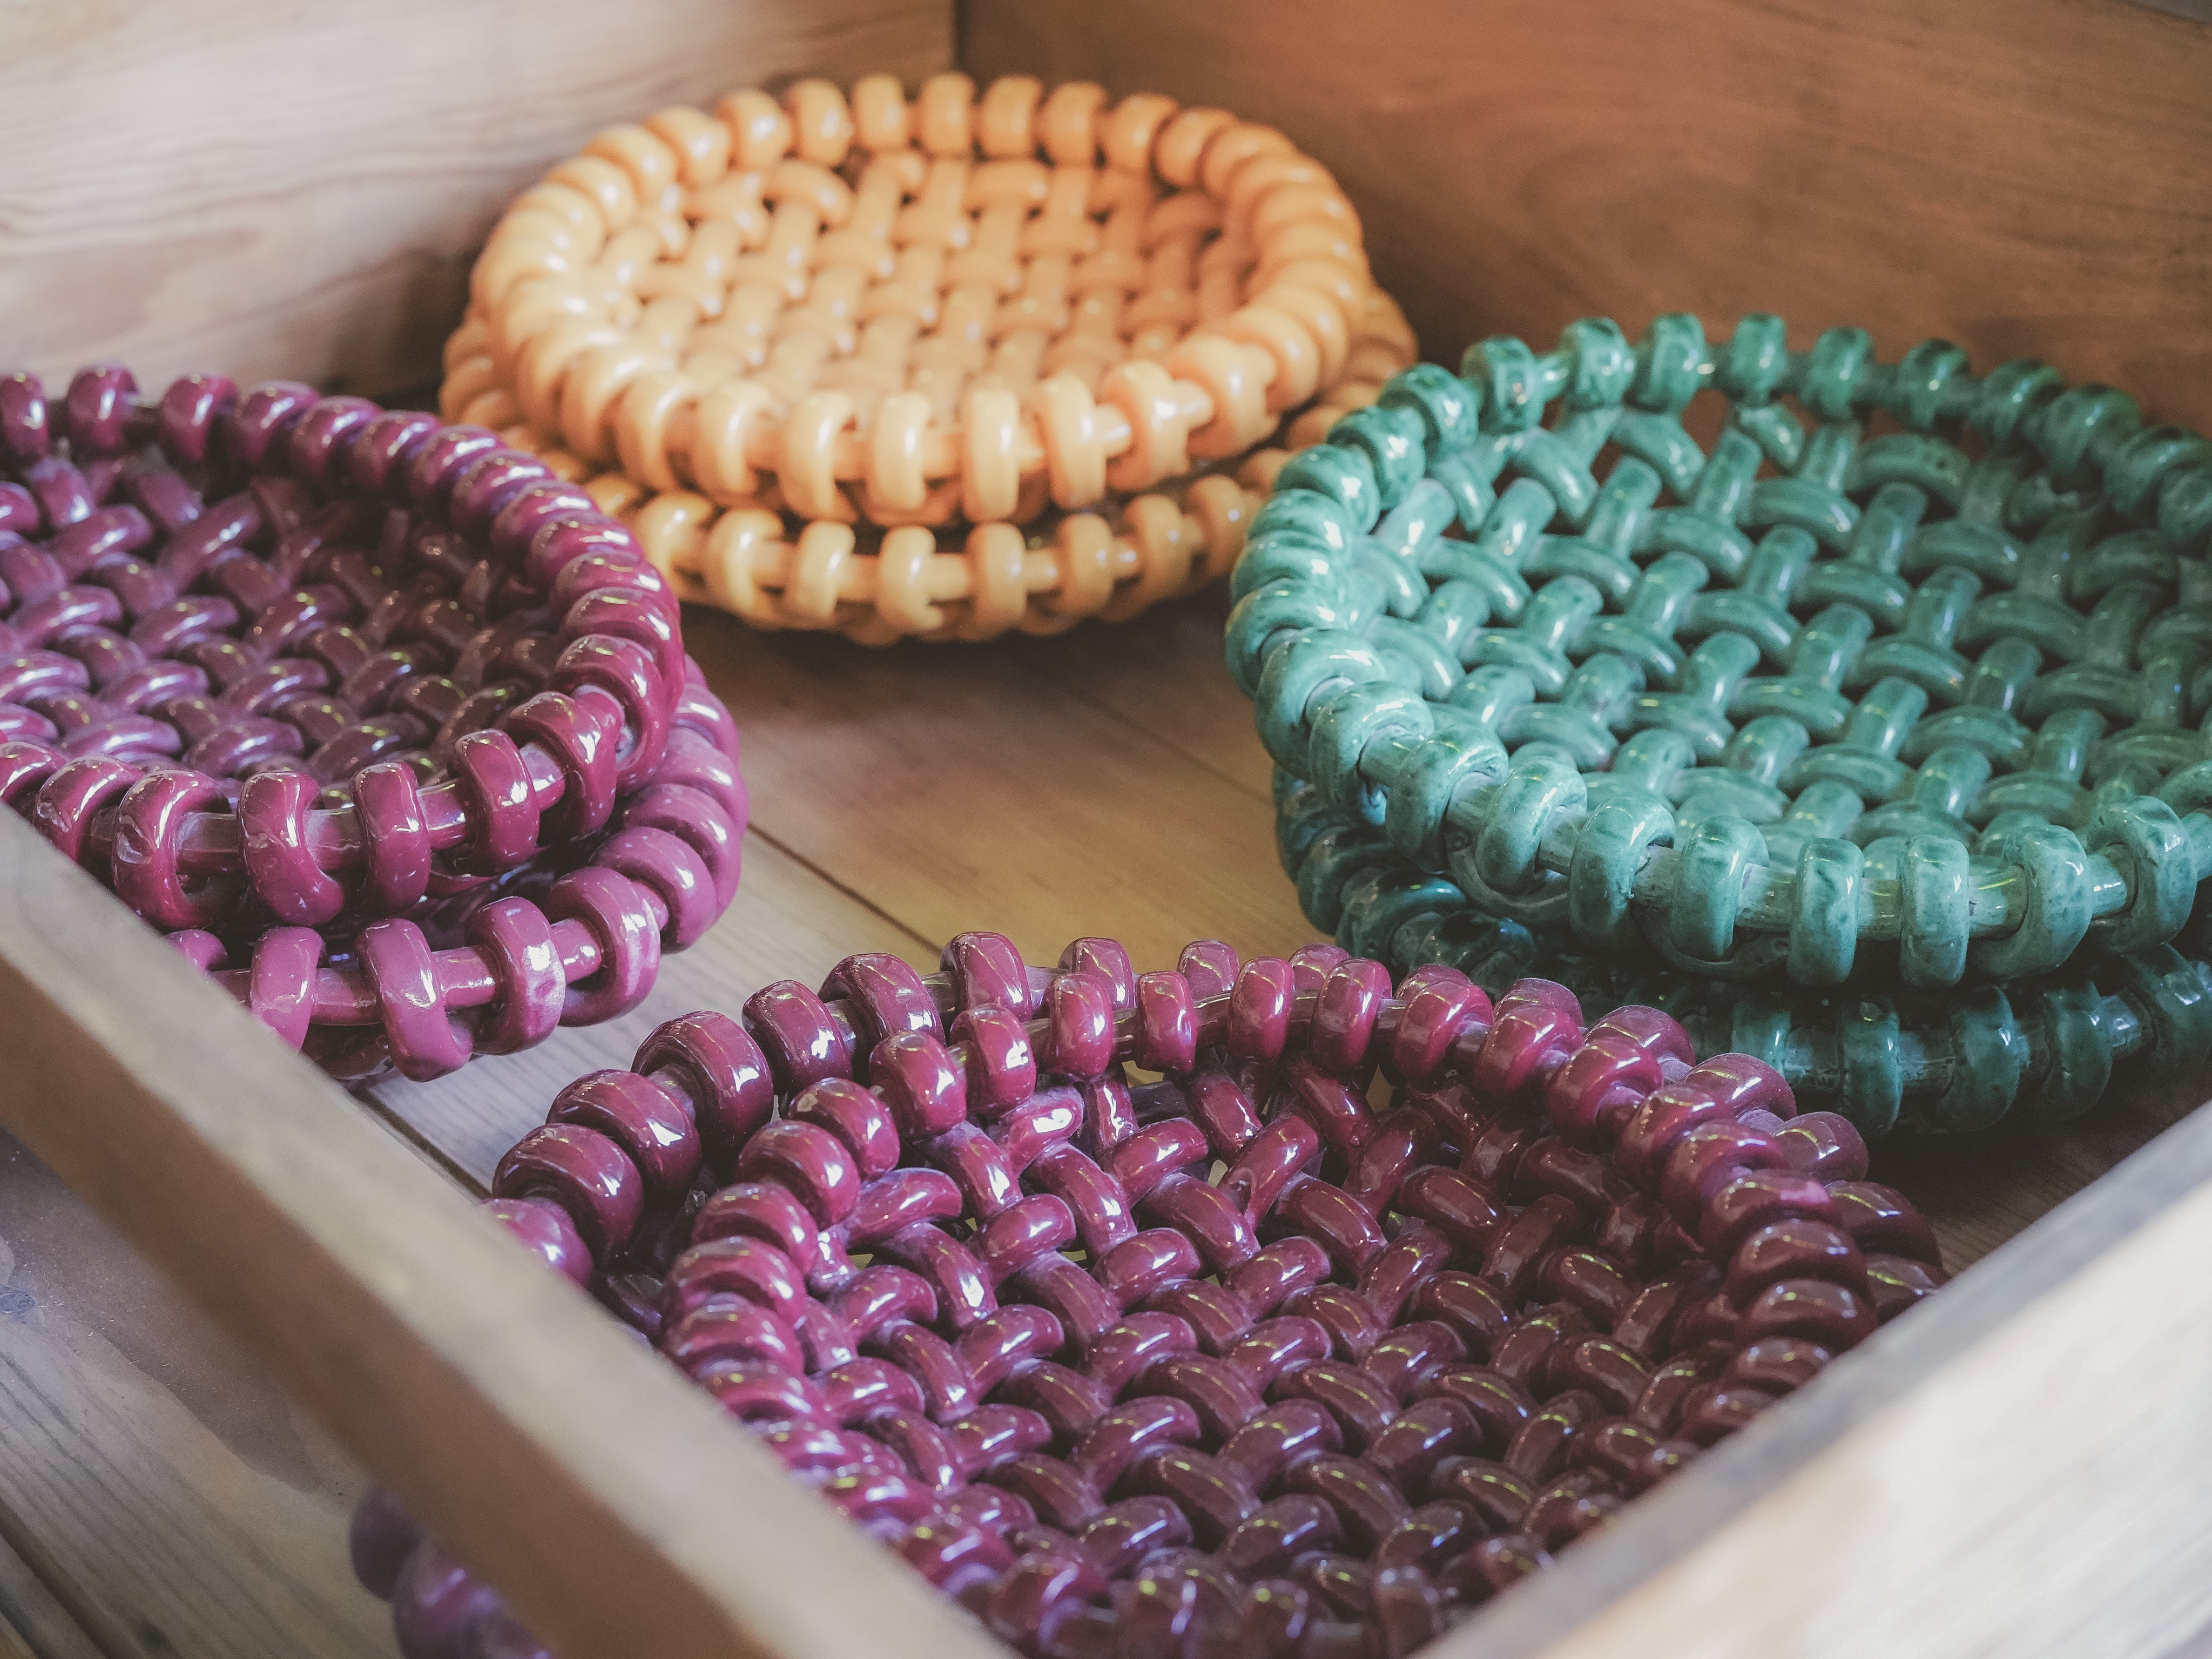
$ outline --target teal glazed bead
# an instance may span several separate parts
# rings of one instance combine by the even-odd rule
[[[1625,789],[1613,792],[1589,814],[1577,842],[1568,880],[1569,918],[1576,933],[1602,946],[1621,947],[1633,943],[1634,935],[1629,905],[1636,879],[1653,849],[1672,839],[1675,821],[1664,801],[1643,790]]]
[[[2087,856],[2078,838],[2060,826],[2028,821],[2004,833],[1995,848],[2009,873],[2002,888],[2021,916],[2018,925],[2008,935],[1977,947],[1978,966],[1993,979],[2026,976],[2048,971],[2064,961],[2087,931],[2092,914]]]
[[[1968,943],[1968,883],[1970,862],[1963,843],[1930,836],[1905,843],[1899,853],[1899,952],[1901,978],[1911,987],[1933,987],[1954,983],[1962,971]]]
[[[2194,921],[2212,853],[2212,441],[2146,420],[2128,396],[2021,361],[1978,375],[1956,346],[1930,340],[1885,364],[1863,330],[1831,329],[1795,350],[1781,319],[1747,316],[1723,338],[1680,314],[1660,319],[1636,342],[1603,318],[1574,323],[1550,351],[1505,337],[1472,345],[1456,374],[1432,363],[1408,370],[1279,473],[1233,579],[1226,658],[1282,775],[1283,854],[1311,919],[1395,965],[1531,962],[1594,998],[1656,998],[1698,1036],[1768,1055],[1803,1093],[1839,1102],[1865,1132],[1964,1130],[2021,1109],[2044,1121],[2087,1110],[2124,1061],[2156,1068],[2212,1046],[2212,984]]]
[[[1949,1003],[1950,1033],[1956,1058],[1948,1085],[1931,1107],[1928,1127],[1940,1132],[1969,1132],[1991,1127],[2003,1114],[2016,1095],[2027,1063],[2027,1042],[2006,998],[1996,987],[1979,987],[1955,996]]]
[[[1676,851],[1668,943],[1683,955],[1702,962],[1719,962],[1733,950],[1746,876],[1764,858],[1765,846],[1756,827],[1740,818],[1722,817],[1697,824]]]
[[[1797,872],[1799,904],[1790,937],[1788,967],[1791,979],[1809,985],[1838,984],[1848,977],[1854,960],[1858,927],[1860,888],[1866,860],[1863,852],[1851,842],[1831,838],[1808,839],[1801,853]]]
[[[1897,1123],[1903,1099],[1904,1070],[1899,1048],[1899,1022],[1895,1007],[1886,1000],[1869,999],[1844,1010],[1837,1027],[1842,1076],[1838,1109],[1869,1136],[1885,1134]]]

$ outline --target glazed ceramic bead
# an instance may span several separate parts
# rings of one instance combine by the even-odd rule
[[[616,1142],[588,1127],[550,1125],[533,1131],[501,1158],[493,1182],[494,1194],[500,1198],[544,1199],[559,1206],[568,1216],[596,1262],[604,1264],[629,1243],[644,1207],[644,1182],[635,1164]]]
[[[364,1587],[381,1599],[391,1600],[404,1567],[422,1541],[422,1532],[389,1494],[374,1487],[357,1504],[349,1524],[349,1544],[350,1560],[356,1576]]]
[[[503,1609],[498,1594],[433,1541],[426,1538],[409,1558],[392,1591],[394,1630],[403,1659],[467,1659],[475,1632],[484,1620]]]
[[[484,1211],[560,1273],[580,1285],[588,1285],[594,1271],[594,1259],[568,1211],[560,1203],[541,1197],[498,1197],[485,1201]]]
[[[1604,1003],[1662,997],[1698,1052],[1749,1051],[1820,1091],[1864,1134],[1985,1128],[2015,1105],[2040,1119],[2087,1110],[2121,1060],[2186,1066],[2212,1050],[2191,907],[2212,860],[2212,783],[2192,631],[2212,449],[2179,428],[2147,426],[2124,392],[2067,387],[2054,370],[2023,362],[1976,377],[1957,349],[1932,341],[1885,365],[1857,330],[1832,329],[1797,353],[1778,318],[1746,316],[1724,342],[1685,315],[1662,318],[1635,343],[1604,319],[1577,322],[1549,353],[1501,337],[1470,348],[1458,374],[1417,365],[1278,474],[1234,572],[1226,658],[1277,766],[1279,848],[1311,921],[1398,969],[1443,962],[1497,987],[1537,968]]]
[[[1176,972],[1139,975],[1109,941],[1079,940],[1052,970],[1030,970],[1003,939],[965,933],[927,977],[884,958],[850,958],[815,995],[787,982],[753,1000],[750,1036],[718,1015],[686,1015],[647,1038],[633,1070],[580,1079],[500,1165],[494,1212],[681,1367],[830,1501],[1010,1639],[1054,1652],[1123,1652],[1165,1629],[1229,1653],[1296,1629],[1296,1654],[1394,1651],[1532,1571],[1939,1285],[1932,1234],[1896,1194],[1865,1181],[1865,1146],[1840,1118],[1803,1115],[1773,1069],[1741,1055],[1692,1064],[1679,1027],[1653,1010],[1622,1009],[1590,1026],[1559,987],[1529,981],[1489,1001],[1447,969],[1394,986],[1381,966],[1325,946],[1246,963],[1214,944],[1191,947]],[[701,1183],[699,1127],[711,1111],[753,1126]],[[1365,1086],[1386,1061],[1403,1080],[1386,1097]],[[1164,1075],[1132,1089],[1121,1067],[1148,1060]]]

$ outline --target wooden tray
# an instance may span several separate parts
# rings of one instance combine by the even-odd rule
[[[865,657],[836,641],[762,640],[703,611],[688,618],[694,651],[743,726],[757,818],[736,907],[632,1018],[426,1087],[394,1084],[353,1101],[287,1053],[15,820],[0,819],[0,1119],[189,1293],[432,1528],[487,1571],[563,1656],[709,1654],[1002,1656],[1005,1651],[805,1491],[583,1297],[507,1247],[465,1200],[562,1080],[625,1057],[653,1021],[875,948],[925,963],[961,927],[997,926],[1041,961],[1080,932],[1116,933],[1148,967],[1200,933],[1277,951],[1307,937],[1271,852],[1265,758],[1219,666],[1219,601],[1201,598],[1118,631],[979,648],[958,669],[912,647]],[[1694,0],[1665,26],[1411,0],[1380,30],[1338,9],[1135,4],[1113,15],[974,0],[961,61],[979,76],[1015,69],[1212,97],[1283,125],[1351,187],[1436,354],[1498,329],[1543,338],[1583,310],[1640,315],[1681,303],[1870,318],[1886,349],[1943,330],[1986,360],[2030,349],[2139,391],[2154,415],[2206,425],[2212,226],[2194,191],[2212,165],[2212,28],[2116,0],[1964,1],[1932,22],[1903,0],[1879,0],[1842,22],[1744,0]],[[1484,1654],[2191,1653],[2212,1620],[2205,1400],[2212,1397],[2212,1124],[2210,1075],[2163,1091],[2121,1091],[2077,1126],[1876,1155],[1936,1221],[1959,1282],[1431,1651],[1443,1659]],[[418,228],[453,268],[518,179],[607,118],[781,70],[945,62],[949,8],[838,0],[850,39],[763,0],[732,13],[746,63],[674,77],[624,65],[591,86],[572,132],[543,125],[545,88],[500,78],[487,0],[388,21],[354,83],[398,87],[406,30],[436,23],[476,93],[368,117],[330,100],[286,104],[256,141],[269,159],[210,210],[243,225],[271,185],[334,223],[375,206],[373,181],[339,160],[439,120],[445,216]],[[0,239],[0,303],[38,311],[40,368],[106,355],[348,377],[369,389],[420,384],[443,322],[399,328],[410,282],[367,245],[224,242],[220,277],[148,291],[127,326],[100,297],[58,303],[70,250],[101,246],[89,216]],[[97,107],[102,172],[27,167],[20,187],[59,204],[127,176],[113,131],[183,132],[182,76],[146,70],[132,98],[91,100],[90,58],[31,39],[0,82],[43,77],[53,150],[70,155],[68,88]],[[127,1455],[0,1497],[9,1541],[42,1581],[98,1603],[107,1586],[84,1560],[27,1547],[132,1502],[140,1469]],[[217,64],[278,85],[305,47],[265,21]],[[459,161],[498,98],[532,111],[528,155]],[[672,62],[696,38],[699,7],[662,0],[640,26]],[[588,82],[591,34],[556,6],[566,73]],[[202,133],[143,164],[198,168],[228,140]],[[216,1560],[234,1540],[182,1530],[179,1556]],[[59,1412],[58,1436],[121,1433]],[[1554,70],[1584,52],[1571,106]],[[215,291],[251,313],[222,324]]]
[[[507,1246],[463,1199],[568,1075],[623,1060],[643,1028],[681,1007],[734,1004],[769,976],[821,972],[849,949],[893,948],[928,966],[936,940],[969,920],[997,921],[1042,960],[1075,933],[1118,921],[1141,960],[1166,960],[1191,931],[1285,950],[1306,932],[1267,852],[1265,777],[1241,746],[1244,712],[1225,684],[1169,719],[1146,696],[1164,676],[1208,685],[1218,608],[1199,601],[1139,623],[1131,651],[1091,640],[987,648],[948,707],[924,705],[939,673],[921,647],[864,658],[832,641],[754,641],[726,618],[701,618],[693,647],[745,722],[760,816],[738,906],[637,1014],[428,1086],[392,1082],[356,1103],[271,1041],[12,818],[0,824],[0,1046],[14,1058],[0,1114],[76,1188],[216,1314],[289,1389],[435,1529],[493,1576],[563,1656],[633,1654],[641,1630],[666,1654],[990,1654],[1002,1650],[779,1469],[682,1379],[621,1338],[602,1310]],[[2117,1650],[2156,1651],[2202,1620],[2202,1401],[2212,1383],[2212,1293],[2187,1264],[2212,1242],[2212,1112],[2158,1130],[2212,1082],[2122,1098],[2063,1130],[1877,1152],[1877,1170],[1923,1200],[1956,1263],[1988,1257],[1949,1289],[1437,1649],[1437,1654],[1630,1652],[1663,1633],[1700,1652],[1842,1652],[1878,1628],[1893,1652],[2076,1651],[2120,1632]],[[1194,828],[1173,860],[1143,853],[1139,830],[1156,815]],[[991,837],[1024,798],[1036,836]],[[866,778],[877,799],[863,819],[842,810]],[[384,1125],[403,1128],[437,1161],[413,1155]]]

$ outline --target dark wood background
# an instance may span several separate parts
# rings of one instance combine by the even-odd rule
[[[1778,311],[1798,343],[1837,323],[1867,326],[1888,356],[1934,333],[1966,346],[1979,368],[2024,355],[2134,391],[2156,416],[2212,426],[2212,27],[2122,0],[1677,0],[1665,4],[1509,0],[966,0],[960,52],[978,79],[1013,70],[1159,91],[1273,124],[1334,170],[1363,215],[1375,270],[1414,320],[1427,355],[1455,366],[1466,343],[1502,331],[1545,347],[1576,317],[1607,313],[1637,333],[1655,313],[1690,309],[1723,331],[1744,311]]]

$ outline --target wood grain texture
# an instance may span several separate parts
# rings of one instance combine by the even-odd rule
[[[1140,629],[1084,628],[1062,636],[1013,641],[1009,653],[1016,663],[1045,675],[1078,698],[1088,699],[1112,716],[1261,800],[1271,801],[1272,760],[1256,738],[1251,707],[1222,668],[1223,639],[1230,604],[1226,584],[1220,584],[1163,614],[1161,620]]]
[[[13,1138],[0,1133],[0,1245],[8,1271],[0,1289],[0,1534],[15,1546],[6,1558],[31,1577],[15,1548],[35,1563],[34,1592],[0,1569],[0,1610],[25,1629],[33,1651],[92,1653],[92,1638],[73,1650],[52,1628],[89,1630],[112,1659],[204,1655],[205,1659],[386,1658],[391,1643],[386,1611],[349,1580],[344,1524],[367,1481],[322,1430]]]
[[[10,322],[8,363],[61,378],[88,360],[123,360],[155,386],[187,369],[217,368],[243,381],[279,374],[370,393],[434,379],[443,341],[459,318],[473,253],[508,198],[603,125],[803,70],[843,79],[878,70],[915,78],[945,66],[951,49],[949,0],[636,0],[617,8],[513,0],[396,0],[373,7],[291,0],[94,0],[76,6],[20,3],[0,8],[0,100],[9,112],[0,176],[0,311]]]
[[[1143,967],[1168,966],[1192,938],[1224,938],[1246,954],[1286,952],[1311,936],[1275,855],[1265,781],[1232,781],[1196,755],[1257,750],[1248,708],[1227,684],[1216,628],[1191,623],[1217,602],[1200,597],[1079,645],[1014,640],[955,649],[910,642],[873,651],[826,636],[756,635],[728,617],[693,607],[685,616],[688,644],[744,731],[754,823],[870,905],[930,941],[975,927],[1006,933],[1032,961],[1054,962],[1067,941],[1090,933],[1120,938]]]
[[[0,1119],[149,1257],[165,1267],[427,1525],[501,1584],[531,1626],[568,1658],[877,1655],[893,1646],[916,1659],[985,1659],[981,1632],[912,1574],[898,1573],[827,1504],[787,1480],[769,1454],[725,1425],[711,1401],[628,1339],[574,1287],[543,1269],[351,1103],[14,816],[0,812],[0,1048],[9,1058]]]
[[[1455,365],[1468,343],[1504,331],[1547,348],[1572,318],[1607,313],[1638,331],[1656,313],[1690,309],[1723,330],[1747,310],[1779,311],[1799,345],[1831,324],[1863,325],[1892,356],[1929,334],[1953,337],[1984,368],[2013,356],[2044,356],[2073,377],[2124,386],[2166,419],[2212,425],[2212,343],[2203,304],[2212,277],[2212,27],[2119,0],[1877,0],[1844,8],[1793,0],[1690,0],[1659,8],[1589,0],[1529,7],[1499,0],[1385,0],[1357,7],[1321,0],[1136,0],[1108,8],[1066,0],[970,0],[963,11],[963,62],[979,76],[1015,70],[1103,80],[1113,91],[1157,90],[1273,124],[1333,169],[1362,214],[1376,274],[1406,307],[1430,356]]]
[[[26,1560],[13,1549],[0,1543],[0,1659],[106,1659],[82,1625],[67,1611]]]

